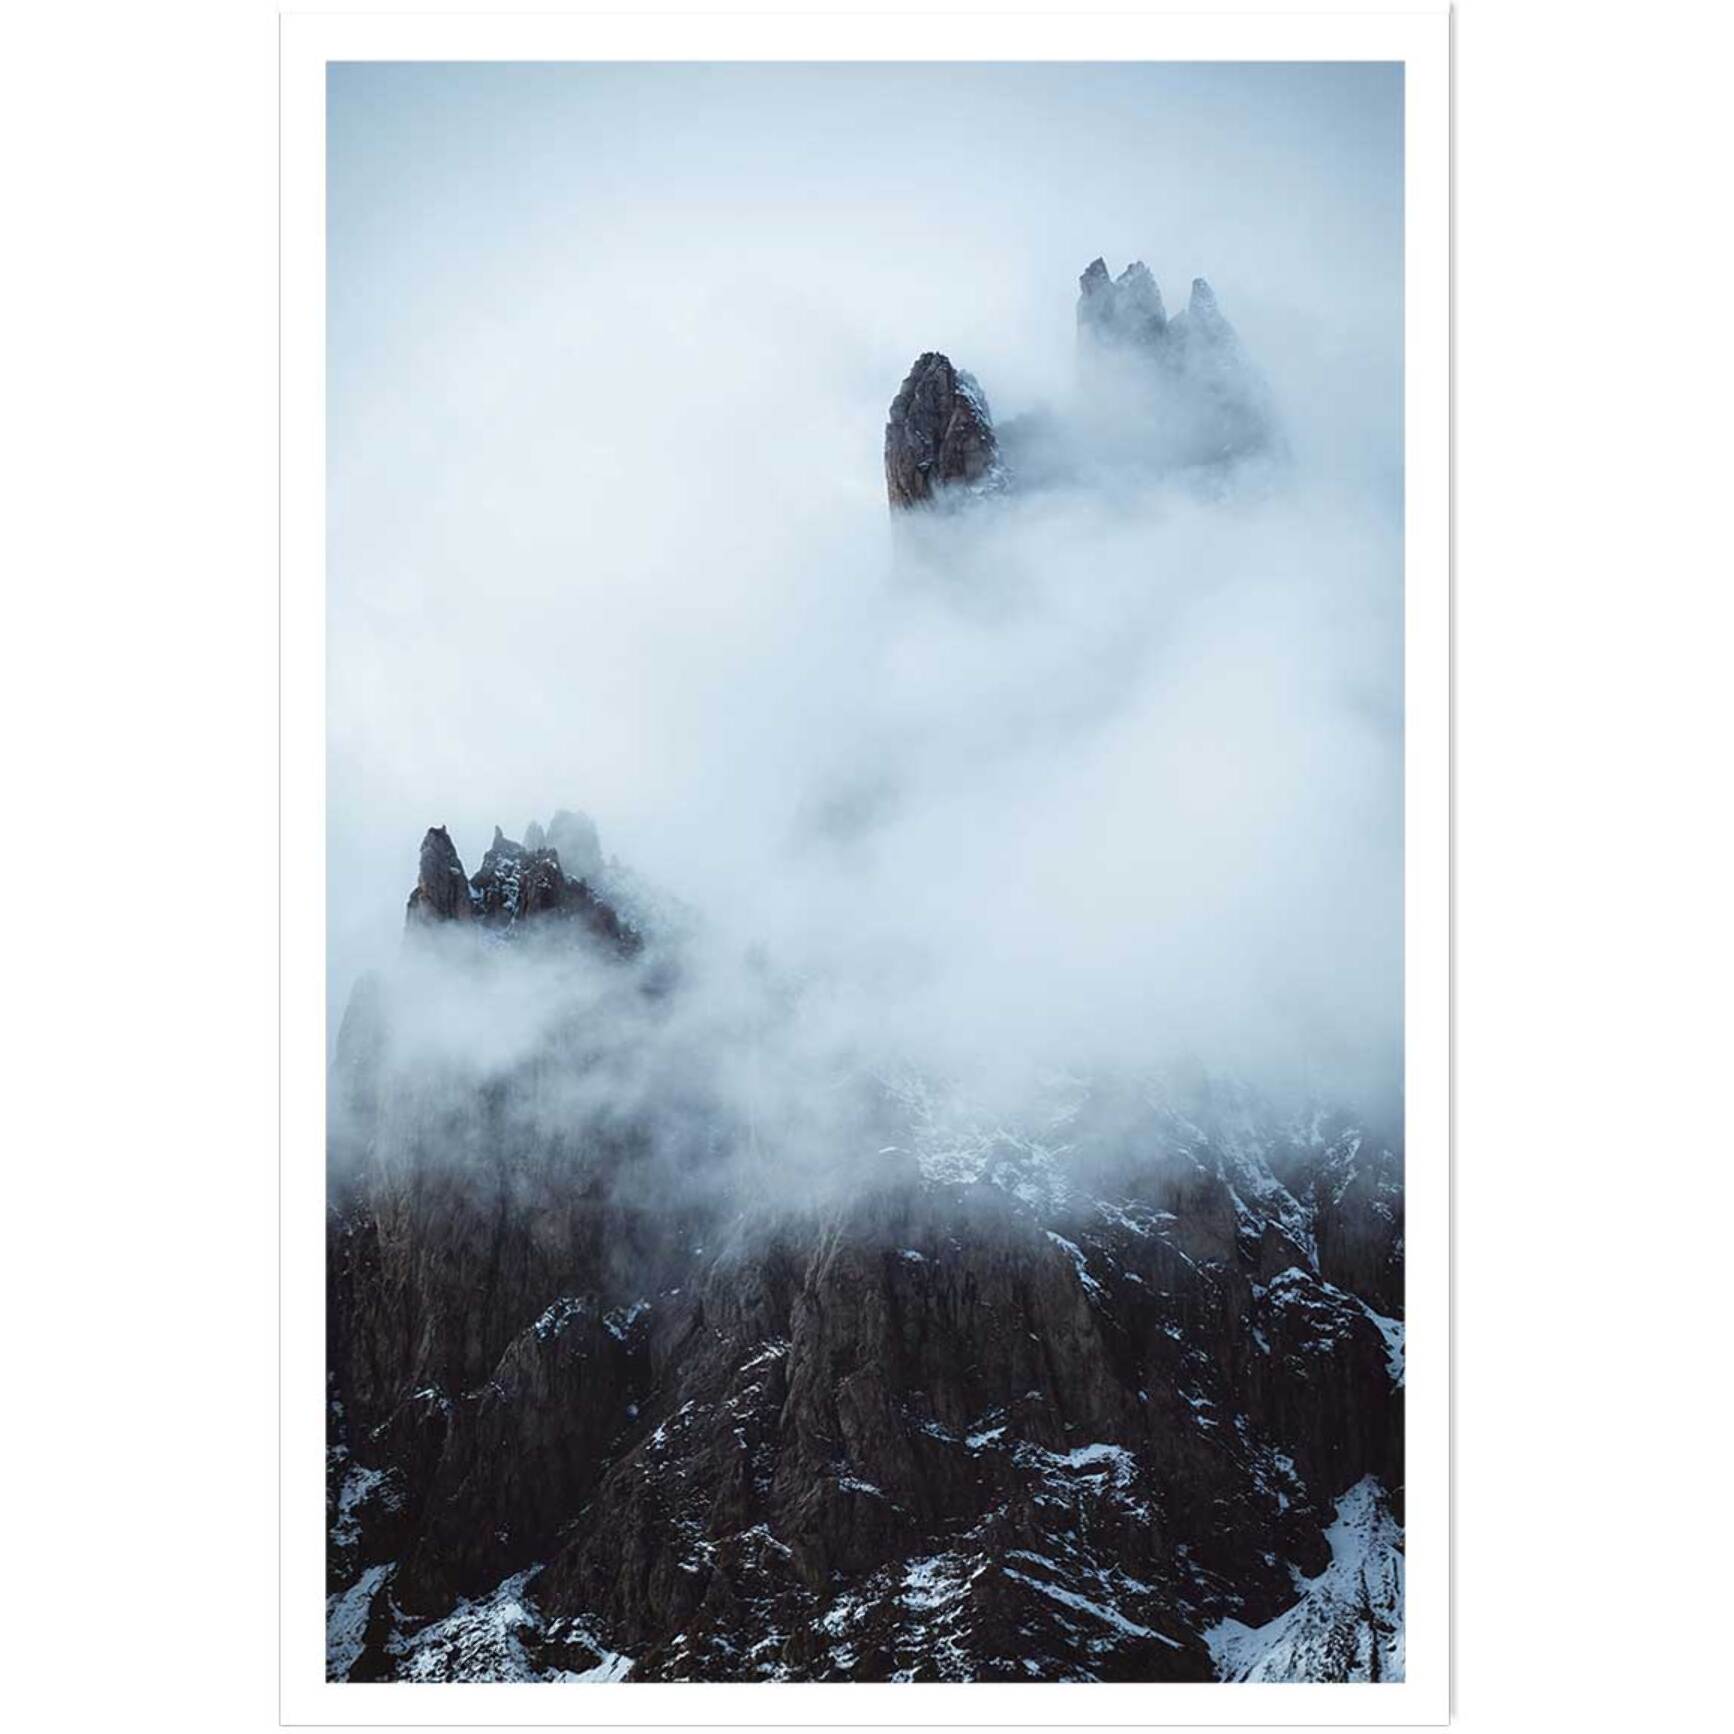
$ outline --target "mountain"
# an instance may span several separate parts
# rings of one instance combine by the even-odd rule
[[[936,504],[950,496],[990,494],[1004,489],[1009,478],[1000,459],[989,406],[972,374],[956,370],[945,355],[929,351],[918,358],[890,407],[884,444],[888,498],[893,509]]]
[[[1115,279],[1099,257],[1080,275],[1077,307],[1078,393],[1063,413],[1039,407],[997,427],[979,382],[938,351],[919,355],[889,408],[884,447],[888,502],[894,512],[950,507],[1058,485],[1101,484],[1122,471],[1146,481],[1161,476],[1219,479],[1236,465],[1282,455],[1283,443],[1269,388],[1205,278],[1193,279],[1186,307],[1170,319],[1158,284],[1145,263],[1133,262]]]
[[[540,825],[533,825],[527,834],[537,839],[532,847],[507,838],[498,827],[476,874],[466,881],[460,859],[444,827],[429,829],[420,848],[420,873],[407,903],[409,926],[474,923],[482,930],[504,935],[538,917],[574,923],[605,948],[629,957],[642,945],[639,933],[584,878],[569,876],[562,867],[558,850],[549,844]],[[593,823],[586,839],[581,831],[577,839],[589,872],[602,872]],[[551,824],[556,834],[580,825],[573,815],[561,812]]]
[[[1218,1670],[1328,1678],[1400,1675],[1402,1384],[1400,1143],[1389,1133],[1316,1108],[1288,1117],[1224,1081],[1057,1082],[1035,1126],[986,1122],[920,1079],[878,1079],[860,1113],[873,1153],[834,1193],[780,1201],[723,1162],[738,1133],[719,1107],[715,1143],[682,1153],[719,1182],[670,1189],[662,1152],[600,1102],[548,1120],[533,1105],[594,1061],[600,1024],[669,1015],[683,990],[651,965],[658,947],[538,852],[499,837],[439,928],[423,912],[450,880],[449,839],[430,831],[405,938],[413,952],[450,940],[508,972],[536,946],[588,973],[591,1020],[555,1021],[504,1073],[473,1078],[394,1043],[390,1023],[406,1013],[376,981],[357,997],[338,1043],[329,1244],[331,1670],[342,1678],[1211,1679]],[[1380,1596],[1357,1600],[1341,1559],[1345,1523]]]
[[[719,964],[693,911],[604,854],[594,822],[567,810],[511,839],[498,829],[472,875],[443,827],[421,839],[397,964],[356,985],[331,1069],[327,1257],[328,1673],[349,1680],[1394,1680],[1403,1673],[1403,1147],[1400,1112],[1327,1095],[1267,1093],[1205,1066],[1031,1078],[1016,1111],[975,1101],[960,1082],[852,1056],[818,1065],[803,1042],[809,985],[762,956]],[[985,511],[1037,481],[1006,458],[980,386],[929,350],[897,391],[886,429],[887,494],[898,513],[954,505]],[[1081,282],[1080,342],[1114,357],[1151,413],[1241,351],[1201,285],[1172,320],[1142,266],[1112,280],[1098,260]],[[1079,436],[1082,469],[1106,449]]]

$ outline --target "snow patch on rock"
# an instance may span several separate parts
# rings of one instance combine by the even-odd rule
[[[1223,1681],[1394,1682],[1404,1679],[1404,1558],[1402,1536],[1380,1482],[1368,1475],[1342,1496],[1327,1535],[1332,1561],[1314,1580],[1298,1579],[1301,1595],[1293,1606],[1259,1628],[1228,1618],[1202,1634]]]

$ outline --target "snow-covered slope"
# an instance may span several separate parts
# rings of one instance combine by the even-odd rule
[[[1315,1579],[1296,1578],[1299,1598],[1291,1608],[1256,1628],[1232,1619],[1222,1621],[1204,1634],[1222,1680],[1274,1682],[1401,1681],[1404,1677],[1404,1561],[1402,1533],[1379,1481],[1367,1476],[1341,1498],[1327,1535],[1331,1561]]]

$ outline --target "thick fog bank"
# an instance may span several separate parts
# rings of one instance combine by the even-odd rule
[[[1050,1115],[1073,1082],[1231,1075],[1298,1104],[1324,1089],[1392,1105],[1400,1082],[1402,893],[1400,83],[1386,68],[962,68],[928,68],[638,69],[511,82],[503,69],[367,69],[333,73],[330,900],[333,1023],[361,970],[384,971],[396,1064],[455,1077],[511,1077],[554,1042],[586,1056],[537,1088],[538,1116],[651,1115],[673,1149],[720,1107],[734,1142],[822,1166],[878,1134],[872,1082],[923,1077],[972,1125]],[[686,906],[676,988],[644,989],[651,961],[606,968],[525,948],[474,958],[399,946],[422,831],[445,823],[473,872],[496,822],[512,834],[563,805],[595,816],[605,851]],[[1206,274],[1267,384],[1280,447],[1222,471],[1163,465],[1184,442],[1076,365],[1078,273],[1098,254],[1148,260],[1172,304]],[[1021,485],[967,513],[893,524],[878,459],[887,406],[917,353],[939,346],[981,380]],[[944,175],[890,173],[901,157],[947,164]]]

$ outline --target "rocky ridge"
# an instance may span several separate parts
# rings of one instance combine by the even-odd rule
[[[546,832],[538,822],[527,827],[525,844],[508,838],[498,826],[476,874],[469,878],[445,827],[429,828],[421,845],[418,878],[406,905],[406,923],[410,931],[449,923],[470,924],[497,937],[528,930],[528,923],[570,922],[603,947],[623,957],[635,955],[642,945],[641,935],[585,877],[567,874],[553,838],[565,840],[585,874],[600,874],[602,865],[593,822],[562,810]]]

